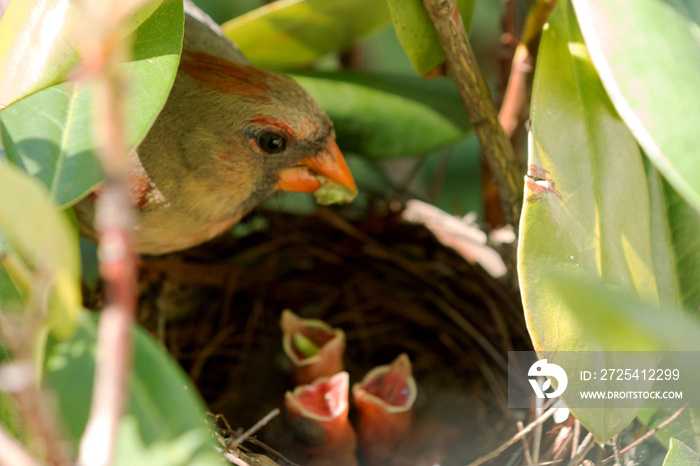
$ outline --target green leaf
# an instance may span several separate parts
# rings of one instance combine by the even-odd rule
[[[422,0],[388,0],[392,21],[399,40],[417,72],[422,76],[438,76],[443,74],[442,69],[445,60],[445,56],[433,26],[424,7]],[[457,0],[459,11],[468,34],[469,33],[474,5],[474,0]]]
[[[663,466],[700,466],[700,456],[694,451],[679,440],[674,438],[670,442],[670,447],[664,461]]]
[[[700,3],[683,0],[572,0],[576,13],[593,62],[614,105],[654,164],[690,205],[700,212],[700,161],[697,156],[700,151],[700,143],[696,137],[697,123],[700,119],[700,89],[697,85],[700,77]]]
[[[700,214],[691,207],[687,203],[656,170],[651,163],[646,162],[650,198],[652,246],[658,288],[661,302],[674,306],[693,310],[700,306],[700,232]],[[656,437],[667,445],[671,437],[675,437],[700,450],[700,409],[686,409],[672,424],[657,432]],[[639,420],[650,428],[654,428],[674,414],[675,410],[665,409],[643,409],[638,416]]]
[[[78,62],[78,55],[72,43],[75,38],[75,23],[84,19],[80,3],[68,0],[14,0],[10,5],[0,21],[0,108],[5,107],[37,91],[62,81]],[[126,19],[126,30],[129,34],[150,17],[163,0],[153,0]]]
[[[348,48],[363,37],[381,28],[389,23],[389,13],[385,0],[282,0],[259,8],[223,24],[222,28],[227,37],[236,43],[245,56],[256,65],[279,68],[300,67],[308,65],[326,53],[342,51]]]
[[[452,81],[447,79],[427,81],[417,77],[394,76],[385,74],[348,72],[334,73],[315,72],[291,75],[314,98],[333,121],[339,145],[343,150],[360,154],[373,159],[383,159],[432,152],[462,140],[470,131],[469,118],[462,104],[458,93]]]
[[[71,334],[75,326],[76,315],[81,306],[81,300],[79,284],[80,277],[77,235],[63,212],[58,212],[55,206],[49,199],[45,188],[39,182],[13,167],[0,162],[0,199],[5,199],[0,204],[0,229],[7,239],[10,251],[16,251],[16,259],[22,261],[29,271],[40,271],[50,277],[52,285],[47,326],[60,336],[65,338]]]
[[[594,339],[601,342],[605,347],[628,351],[664,351],[665,367],[677,368],[684,375],[679,381],[678,389],[692,396],[700,391],[700,382],[697,378],[697,361],[685,353],[673,353],[677,351],[700,351],[700,320],[671,307],[661,308],[645,304],[632,297],[588,281],[582,281],[569,275],[549,272],[546,281],[576,318],[574,324],[581,327]],[[678,418],[655,434],[667,446],[671,437],[675,437],[696,448],[700,448],[700,409],[685,409]],[[638,418],[652,430],[676,413],[676,409],[641,409]],[[604,415],[608,410],[592,410]]]
[[[573,12],[568,2],[560,1],[543,33],[533,91],[532,122],[528,163],[548,171],[545,175],[561,194],[561,199],[551,190],[533,190],[534,180],[530,180],[521,221],[518,269],[527,323],[535,349],[539,351],[583,351],[624,350],[624,346],[614,348],[599,344],[589,329],[579,326],[572,308],[550,289],[545,279],[545,272],[555,267],[575,277],[594,279],[628,292],[647,302],[659,303],[652,254],[649,197],[642,156],[633,137],[610,103],[584,46]],[[635,416],[635,410],[604,409],[572,409],[575,415],[599,442],[604,442],[627,426]]]
[[[86,86],[80,86],[75,83],[66,83],[47,88],[12,105],[0,113],[3,120],[2,136],[7,150],[8,159],[28,173],[35,176],[49,188],[52,200],[62,206],[67,206],[83,197],[101,182],[103,177],[99,162],[93,149],[95,145],[93,137],[92,96]]]
[[[21,435],[21,423],[18,405],[13,395],[7,392],[0,391],[0,425],[10,433],[14,437],[19,439]],[[9,361],[10,356],[0,340],[0,365]],[[0,300],[3,298],[0,294]]]
[[[4,392],[0,392],[0,426],[9,432],[15,438],[19,439],[21,435],[21,423],[19,411],[19,408],[15,399],[10,393]]]
[[[12,249],[8,239],[4,233],[0,230],[0,304],[5,311],[9,310],[15,307],[21,307],[23,304],[23,298],[16,286],[2,264],[2,258],[8,253],[14,252]],[[17,303],[21,306],[16,306]]]
[[[193,429],[172,440],[156,441],[146,447],[139,434],[138,422],[135,417],[128,415],[122,420],[119,433],[120,446],[116,452],[114,461],[115,465],[134,466],[140,465],[149,466],[174,466],[209,465],[213,466],[221,464],[221,460],[216,458],[212,451],[210,455],[196,455],[197,451],[204,444],[210,443],[209,434],[203,429]]]
[[[673,438],[677,439],[697,450],[700,451],[700,437],[698,433],[700,430],[700,409],[694,409],[686,408],[677,419],[656,433],[655,437],[663,443],[666,447],[670,448],[670,443]],[[651,429],[656,428],[670,417],[675,414],[677,410],[671,409],[643,409],[638,416],[639,420]]]
[[[63,207],[72,205],[101,183],[103,176],[96,154],[98,144],[94,135],[94,95],[90,83],[69,82],[50,87],[23,99],[0,112],[3,124],[2,135],[8,159],[47,185],[55,202]],[[181,50],[184,20],[182,1],[164,0],[155,13],[135,31],[133,59],[125,65],[130,83],[130,91],[126,98],[127,141],[131,149],[141,142],[164,105],[175,78]]]
[[[651,209],[652,244],[658,289],[663,302],[668,302],[673,306],[696,310],[700,305],[700,213],[694,210],[659,173],[648,161],[646,165]]]
[[[142,329],[135,327],[133,341],[133,369],[129,385],[128,409],[120,427],[117,449],[117,465],[154,464],[148,460],[164,465],[219,464],[205,421],[205,407],[196,390],[181,369],[158,342]],[[80,315],[78,331],[72,340],[64,341],[50,340],[47,351],[45,377],[46,385],[56,393],[61,414],[71,441],[76,448],[88,419],[93,382],[98,315],[83,311]],[[135,462],[132,449],[149,451],[148,455]],[[169,450],[178,451],[185,456],[167,458]]]
[[[566,307],[571,310],[575,324],[583,329],[594,339],[607,349],[614,351],[638,351],[671,352],[700,351],[700,321],[688,313],[672,308],[664,308],[642,302],[635,296],[602,283],[598,283],[559,271],[554,268],[544,273],[546,283]],[[688,360],[685,365],[697,366],[697,360]],[[680,357],[668,353],[665,358]],[[698,373],[693,368],[688,374]],[[696,392],[700,387],[695,387]],[[691,359],[684,355],[685,359]]]

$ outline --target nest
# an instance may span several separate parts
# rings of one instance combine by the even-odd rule
[[[530,348],[518,292],[441,243],[425,226],[402,221],[401,210],[383,204],[360,218],[353,211],[322,209],[314,216],[295,216],[260,211],[239,227],[253,231],[241,238],[227,235],[195,249],[162,258],[143,259],[141,277],[141,320],[158,335],[198,386],[213,413],[222,415],[232,426],[249,427],[275,407],[282,407],[284,392],[293,388],[289,363],[282,353],[279,320],[282,310],[289,308],[303,317],[318,318],[344,330],[347,336],[346,367],[354,383],[373,367],[390,362],[401,353],[407,353],[412,360],[419,393],[415,426],[418,431],[415,454],[433,457],[445,464],[461,464],[496,446],[516,430],[507,406],[506,362],[508,350]],[[258,438],[274,449],[295,457],[292,437],[282,415],[260,432]]]

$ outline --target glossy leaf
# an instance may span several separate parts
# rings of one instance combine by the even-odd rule
[[[80,277],[77,243],[77,235],[64,214],[57,211],[55,205],[49,201],[48,194],[42,184],[15,168],[0,162],[0,199],[5,199],[0,204],[0,228],[9,244],[9,250],[16,253],[16,258],[30,270],[42,270],[51,280],[51,292],[47,325],[63,338],[71,334],[75,325],[76,315],[81,306],[79,283]]]
[[[614,348],[626,351],[663,351],[666,367],[677,368],[683,376],[675,387],[684,393],[695,394],[700,391],[697,368],[697,361],[693,356],[675,351],[700,351],[700,321],[694,316],[666,305],[658,307],[642,303],[635,298],[612,290],[599,284],[595,284],[560,273],[554,275],[550,273],[547,280],[552,290],[574,314],[576,323],[606,348]],[[666,445],[673,436],[696,449],[700,449],[700,437],[697,432],[700,421],[700,410],[687,408],[678,418],[655,434]],[[651,429],[656,428],[676,413],[677,409],[642,409],[637,417]],[[610,410],[598,410],[599,415],[611,415]]]
[[[562,274],[558,276],[550,275],[549,282],[555,293],[562,298],[573,312],[577,323],[606,347],[613,347],[627,351],[666,351],[667,367],[678,368],[684,376],[677,388],[686,393],[698,393],[700,387],[697,378],[697,361],[683,353],[672,353],[672,351],[700,351],[700,322],[697,318],[666,305],[659,308],[643,304],[631,297],[620,294],[591,283],[582,282]],[[700,449],[700,437],[698,425],[700,425],[700,410],[687,408],[678,418],[657,433],[656,437],[667,445],[673,436],[696,449]],[[647,409],[641,409],[637,417],[652,430],[676,413],[676,409]]]
[[[0,112],[3,123],[3,139],[8,159],[39,179],[47,185],[55,202],[64,208],[78,201],[102,181],[103,176],[96,154],[98,145],[94,135],[93,92],[89,83],[68,82],[53,86],[25,98]],[[165,0],[154,14],[136,31],[132,61],[125,64],[131,85],[126,101],[127,110],[127,140],[131,148],[136,147],[143,139],[158,114],[164,105],[175,78],[181,50],[184,19],[182,2],[177,0]]]
[[[102,181],[102,172],[95,153],[92,149],[94,145],[91,108],[92,97],[86,86],[80,86],[75,83],[65,83],[45,89],[18,102],[0,112],[3,121],[2,134],[7,150],[8,160],[40,180],[49,188],[51,197],[59,205],[66,206],[84,196]]]
[[[646,163],[651,212],[652,243],[658,288],[662,302],[667,302],[674,306],[689,309],[697,309],[700,305],[700,212],[695,211],[673,188],[649,162]]]
[[[696,309],[700,306],[700,232],[700,214],[691,207],[656,170],[651,163],[647,162],[647,176],[650,198],[652,246],[658,288],[661,302],[677,307],[684,307],[691,310]],[[679,418],[655,435],[667,445],[671,437],[675,437],[700,450],[700,409],[686,409]],[[652,429],[674,414],[675,410],[665,409],[645,409],[639,412],[638,419]]]
[[[387,6],[385,0],[281,0],[259,8],[223,24],[222,28],[227,37],[236,43],[244,54],[251,62],[264,67],[286,68],[306,66],[327,53],[343,51],[363,37],[387,25],[390,20]]]
[[[388,0],[392,20],[398,38],[417,72],[422,76],[438,76],[444,74],[442,69],[445,60],[445,56],[434,29],[425,9],[422,0]],[[474,5],[474,0],[456,0],[464,24],[468,34],[469,33]]]
[[[700,456],[694,451],[678,439],[671,439],[670,443],[670,447],[664,461],[663,466],[700,466]]]
[[[75,32],[74,22],[82,20],[80,3],[69,0],[13,0],[0,21],[0,108],[5,107],[35,92],[64,80],[73,67],[78,63],[78,55],[72,44]],[[150,17],[163,0],[153,0],[125,20],[127,33],[130,33]]]
[[[691,315],[678,309],[645,303],[633,295],[611,287],[603,283],[598,283],[550,268],[544,275],[544,280],[563,304],[572,311],[573,321],[607,349],[618,351],[634,351],[673,352],[700,351],[700,320]],[[685,365],[692,367],[686,379],[697,373],[697,361],[684,354]],[[663,356],[668,359],[681,357],[669,353]],[[700,387],[695,387],[696,393]]]
[[[595,279],[635,295],[647,302],[659,303],[651,246],[649,197],[642,157],[635,140],[612,106],[593,67],[579,32],[574,14],[568,2],[559,2],[543,34],[534,83],[528,163],[549,172],[540,174],[542,186],[531,179],[526,188],[526,200],[521,221],[518,271],[528,327],[536,351],[599,351],[625,348],[610,348],[597,342],[590,330],[578,325],[573,310],[549,289],[544,277],[546,271],[556,266],[574,277]],[[629,424],[635,415],[635,410],[597,409],[572,409],[575,415],[600,443],[606,441]],[[546,188],[545,176],[552,182],[562,198]]]
[[[700,3],[683,0],[572,0],[576,13],[593,62],[614,105],[653,163],[690,205],[700,212],[700,163],[697,156],[700,151],[700,143],[697,137],[697,123],[700,119],[700,89],[697,85],[700,79]]]
[[[383,159],[402,156],[429,153],[455,143],[464,138],[470,129],[469,120],[458,93],[452,82],[448,80],[426,81],[417,77],[401,77],[377,74],[344,72],[340,73],[316,73],[292,75],[314,98],[333,121],[340,147],[345,151],[354,152],[373,159]]]
[[[178,365],[148,333],[137,327],[134,331],[133,369],[129,386],[128,410],[120,426],[115,465],[160,464],[168,465],[221,464],[205,423],[205,406],[191,383]],[[70,341],[50,341],[47,351],[45,375],[46,385],[55,392],[70,441],[76,446],[85,428],[89,412],[94,373],[97,316],[84,310],[80,315],[78,332]],[[135,451],[144,454],[137,461],[134,457]]]

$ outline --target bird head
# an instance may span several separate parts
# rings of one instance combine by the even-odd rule
[[[139,156],[146,171],[168,201],[202,219],[214,221],[245,213],[276,190],[316,193],[327,181],[348,191],[348,202],[357,191],[352,175],[336,143],[331,121],[306,92],[290,78],[202,53],[184,51],[177,78],[168,101],[147,138],[139,148]]]

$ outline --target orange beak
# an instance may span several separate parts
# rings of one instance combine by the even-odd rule
[[[276,189],[287,191],[310,193],[316,192],[322,185],[316,176],[320,176],[336,183],[348,189],[354,193],[358,192],[352,175],[342,154],[335,141],[329,138],[326,146],[315,156],[302,159],[299,164],[281,172],[279,180],[276,185]]]

